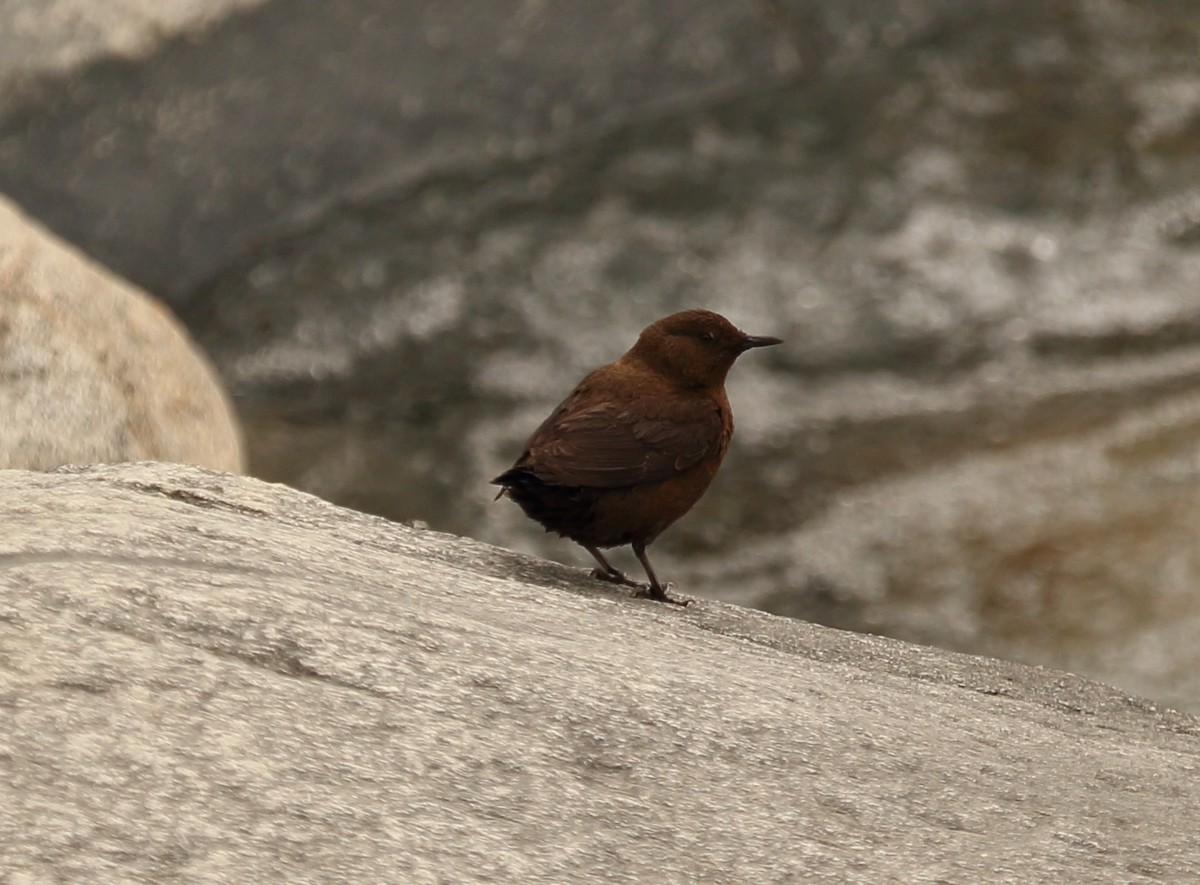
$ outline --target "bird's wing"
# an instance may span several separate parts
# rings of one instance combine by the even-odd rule
[[[665,480],[693,466],[721,449],[725,432],[719,404],[712,401],[696,402],[663,415],[656,410],[605,403],[579,408],[567,400],[530,438],[525,455],[517,464],[545,482],[559,485],[598,488],[618,488]]]

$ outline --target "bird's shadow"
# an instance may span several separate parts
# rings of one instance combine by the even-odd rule
[[[577,595],[656,604],[672,610],[693,607],[699,600],[694,597],[674,595],[687,602],[683,605],[667,603],[641,595],[648,588],[648,584],[639,584],[637,588],[618,584],[595,577],[592,569],[574,567],[510,551],[496,550],[486,560],[476,563],[493,577],[518,580],[526,584],[553,590],[570,592]],[[669,583],[665,586],[669,591],[675,587]]]

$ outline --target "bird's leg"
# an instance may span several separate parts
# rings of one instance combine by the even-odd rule
[[[677,599],[669,595],[664,587],[659,581],[647,557],[644,543],[634,542],[632,546],[633,551],[645,570],[650,582],[646,595],[652,599],[686,607],[691,600]]]
[[[641,588],[645,586],[628,577],[610,564],[597,547],[582,545],[599,563],[601,567],[592,570],[592,577],[612,583]]]

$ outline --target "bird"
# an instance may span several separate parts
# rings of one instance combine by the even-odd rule
[[[618,360],[588,373],[532,434],[513,465],[490,482],[502,486],[495,499],[508,496],[545,529],[580,544],[599,563],[592,577],[638,589],[637,596],[684,606],[691,600],[673,598],[657,577],[645,549],[669,526],[689,511],[708,488],[728,450],[735,425],[724,385],[728,372],[739,356],[751,349],[781,344],[779,337],[747,335],[719,313],[691,308],[665,317],[644,328],[634,345]],[[650,584],[636,582],[609,563],[601,550],[630,545]]]

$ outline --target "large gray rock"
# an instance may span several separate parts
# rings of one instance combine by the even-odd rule
[[[151,459],[191,463],[234,472],[243,469],[240,436],[233,410],[209,363],[165,307],[55,239],[0,197],[0,417],[0,468],[49,469],[68,463],[120,462]]]
[[[1200,722],[1072,676],[840,632],[704,601],[683,610],[625,597],[579,571],[347,511],[288,489],[192,468],[142,464],[52,473],[0,472],[0,798],[0,866],[12,881],[564,882],[824,881],[829,882],[1180,882],[1200,877]]]

